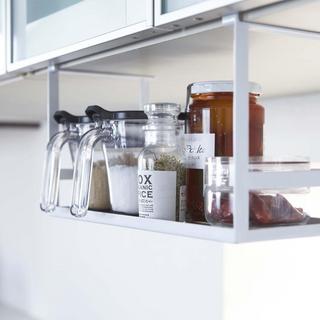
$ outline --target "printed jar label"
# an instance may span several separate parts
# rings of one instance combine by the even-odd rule
[[[138,170],[138,188],[139,210],[139,216],[157,219],[172,220],[176,220],[176,171],[148,171]]]
[[[215,155],[215,134],[185,134],[185,149],[184,147],[185,155],[186,167],[192,169],[204,169],[205,161],[206,157],[210,157]]]

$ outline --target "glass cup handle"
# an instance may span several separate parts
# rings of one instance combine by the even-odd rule
[[[62,131],[53,136],[49,142],[47,146],[45,165],[43,179],[41,195],[41,200],[40,207],[42,211],[46,212],[50,212],[54,211],[56,207],[58,202],[59,182],[60,178],[61,156],[61,151],[66,142],[71,141],[78,141],[78,135],[69,131]]]
[[[70,211],[72,215],[78,217],[82,217],[86,215],[88,210],[92,172],[93,160],[93,151],[96,143],[105,138],[104,130],[100,129],[92,129],[85,134],[80,141],[80,143],[76,159],[74,168],[73,189],[72,202],[71,206]]]

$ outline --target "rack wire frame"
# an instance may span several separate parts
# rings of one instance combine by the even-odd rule
[[[238,243],[265,240],[312,236],[320,235],[320,219],[314,219],[312,224],[291,226],[284,226],[255,229],[249,228],[249,190],[259,187],[269,187],[278,188],[304,186],[302,187],[320,186],[320,171],[315,170],[303,172],[249,172],[249,112],[248,108],[249,86],[248,72],[249,64],[249,29],[258,29],[274,32],[280,32],[294,36],[320,38],[319,32],[259,23],[245,20],[245,15],[233,14],[216,21],[184,30],[178,33],[174,33],[128,46],[119,50],[106,52],[105,56],[109,56],[148,46],[152,44],[158,43],[221,27],[231,26],[233,30],[233,74],[234,80],[233,121],[234,179],[233,183],[234,189],[234,199],[233,203],[234,223],[233,228],[217,227],[158,220],[144,219],[106,213],[89,212],[87,216],[81,220],[131,228],[224,242]],[[59,66],[62,72],[68,72],[68,63],[64,65],[50,65],[47,70],[48,76],[48,96],[47,111],[49,127],[48,131],[49,137],[58,130],[57,124],[52,121],[52,114],[59,109]],[[140,104],[147,102],[149,98],[149,83],[152,79],[142,76],[135,76],[140,82]],[[58,208],[52,216],[80,220],[71,216],[68,208]],[[73,68],[78,62],[72,62]],[[125,76],[113,74],[109,76]],[[105,55],[100,54],[97,59]]]

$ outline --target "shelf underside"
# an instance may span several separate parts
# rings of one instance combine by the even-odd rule
[[[233,228],[186,223],[161,220],[149,219],[141,218],[134,216],[94,211],[89,211],[85,217],[79,218],[73,217],[70,213],[69,208],[63,207],[59,207],[49,216],[70,219],[76,221],[85,221],[95,223],[128,228],[174,235],[178,236],[182,236],[228,243],[243,242],[249,242],[267,240],[283,239],[303,237],[314,236],[320,235],[320,218],[310,218],[307,224],[301,225],[281,226],[262,228],[258,228],[250,229],[243,239],[236,239]]]
[[[180,103],[184,106],[187,85],[194,81],[233,79],[233,33],[231,27],[220,27],[212,30],[184,36],[185,30],[177,31],[177,38],[161,40],[161,36],[140,48],[123,48],[106,52],[104,56],[90,57],[89,61],[73,61],[71,65],[60,65],[61,70],[67,67],[80,71],[100,72],[149,76],[154,78],[150,81],[149,101],[170,101]],[[320,40],[293,36],[288,34],[252,29],[250,33],[250,57],[249,74],[250,80],[260,83],[262,87],[262,98],[277,96],[295,95],[305,93],[318,92],[320,80],[320,59],[318,59],[320,51]],[[61,73],[60,79],[61,93],[61,107],[68,106],[70,112],[81,113],[86,105],[93,104],[99,104],[107,108],[131,109],[139,107],[139,80],[122,77],[110,77],[105,75],[73,73],[66,74]],[[46,75],[41,75],[27,77],[24,81],[0,87],[0,94],[3,101],[3,113],[14,119],[45,119],[45,110],[43,106],[46,100]],[[313,22],[306,25],[292,25],[293,21],[300,9],[310,6],[300,6],[292,11],[288,10],[283,11],[284,16],[289,11],[287,20],[282,18],[281,13],[274,13],[249,20],[255,22],[280,24],[281,20],[285,25],[317,29],[314,17],[314,3],[306,14],[302,14],[305,21]],[[27,102],[23,97],[29,92],[38,92]],[[22,92],[12,101],[12,92]],[[70,94],[77,91],[77,95]]]

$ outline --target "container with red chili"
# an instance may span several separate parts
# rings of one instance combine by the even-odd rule
[[[308,222],[308,216],[303,209],[303,202],[308,191],[308,188],[296,188],[298,189],[266,190],[251,190],[249,194],[249,213],[250,225],[259,227],[276,225],[299,224]],[[213,157],[207,159],[205,169],[204,194],[206,221],[211,224],[233,225],[233,188],[232,186],[233,164],[232,158],[224,157]],[[249,168],[255,171],[279,170],[283,171],[300,170],[309,170],[309,161],[295,161],[279,162],[259,160],[256,158],[251,160]]]

